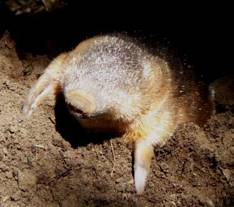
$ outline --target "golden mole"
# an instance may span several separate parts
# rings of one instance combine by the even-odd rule
[[[47,97],[52,94],[55,96],[59,91],[63,93],[69,110],[85,128],[100,131],[110,131],[115,130],[120,131],[127,140],[134,142],[135,146],[134,167],[134,176],[136,192],[140,195],[144,190],[150,169],[151,160],[153,156],[153,146],[159,144],[163,144],[173,133],[179,124],[187,122],[193,122],[197,124],[202,124],[209,116],[212,108],[207,95],[204,91],[202,84],[194,80],[192,76],[188,73],[180,66],[172,68],[167,61],[150,52],[131,38],[118,35],[105,35],[95,37],[82,42],[71,52],[61,54],[51,62],[43,74],[30,91],[23,108],[23,112],[28,115]]]

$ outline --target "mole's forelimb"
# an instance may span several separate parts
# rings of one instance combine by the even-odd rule
[[[152,113],[145,115],[143,119],[139,120],[132,126],[133,130],[132,133],[130,130],[125,136],[126,140],[131,140],[135,143],[134,164],[134,177],[136,192],[139,194],[143,194],[147,180],[147,178],[150,173],[150,168],[152,159],[154,155],[154,145],[163,145],[173,132],[176,127],[176,122],[172,121],[172,116],[170,110],[166,111],[163,106],[158,112],[156,109],[155,113],[150,112]]]
[[[23,113],[27,116],[31,115],[33,110],[45,100],[48,96],[53,96],[54,98],[57,91],[58,91],[61,85],[63,69],[62,65],[66,56],[65,52],[53,60],[48,66],[44,72],[31,89],[24,104],[22,109]]]

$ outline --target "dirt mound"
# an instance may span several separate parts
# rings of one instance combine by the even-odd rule
[[[49,61],[48,56],[35,56],[29,55],[19,58],[16,51],[14,43],[6,33],[0,41],[0,184],[0,206],[8,207],[19,206],[112,206],[217,206],[234,206],[234,116],[230,108],[224,110],[220,113],[216,113],[202,129],[192,124],[187,124],[179,128],[165,146],[155,148],[155,156],[152,167],[152,172],[148,181],[145,193],[141,196],[137,196],[134,189],[132,171],[132,146],[128,146],[121,138],[107,139],[100,137],[91,137],[80,132],[74,120],[68,114],[62,101],[58,101],[54,110],[53,101],[48,101],[36,111],[30,119],[25,119],[21,113],[22,104],[31,85],[43,71]]]

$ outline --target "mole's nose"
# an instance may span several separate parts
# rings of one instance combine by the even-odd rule
[[[75,112],[84,116],[87,116],[92,114],[95,113],[96,108],[94,100],[94,97],[85,92],[86,91],[77,90],[73,89],[75,90],[71,90],[65,93],[65,98],[69,108]]]
[[[75,107],[69,103],[66,105],[68,105],[68,109],[72,112],[74,112],[78,118],[89,118],[89,115],[83,111]]]

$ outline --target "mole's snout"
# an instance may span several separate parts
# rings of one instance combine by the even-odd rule
[[[69,103],[67,105],[70,112],[75,114],[78,119],[88,119],[90,116],[86,113],[80,109],[78,108],[77,108]]]
[[[68,109],[78,117],[76,118],[87,118],[92,117],[93,114],[95,114],[96,110],[95,102],[93,97],[84,91],[73,89],[75,90],[71,90],[66,93],[65,92],[65,97],[67,105],[68,105]]]

